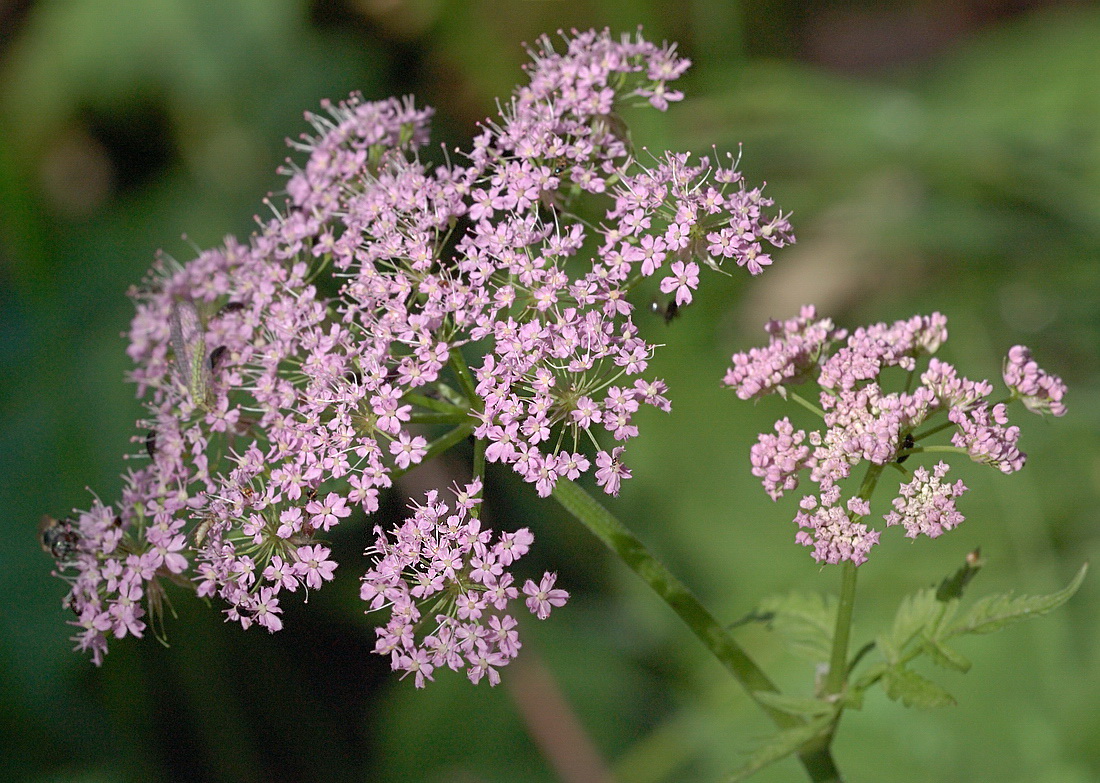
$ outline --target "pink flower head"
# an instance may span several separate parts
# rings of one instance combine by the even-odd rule
[[[812,556],[816,561],[829,564],[836,564],[848,559],[858,566],[866,561],[868,552],[878,542],[880,533],[857,521],[858,513],[835,505],[835,500],[824,493],[820,502],[813,495],[805,497],[801,504],[802,509],[794,519],[801,529],[796,536],[796,542],[813,548]]]
[[[954,408],[949,412],[949,419],[957,425],[957,431],[952,437],[952,444],[966,450],[975,462],[991,465],[1004,473],[1011,473],[1022,469],[1026,461],[1026,456],[1017,446],[1020,430],[1017,426],[1004,426],[1008,422],[1005,404],[998,404],[991,408],[986,405],[970,409]]]
[[[1004,364],[1003,376],[1006,384],[1013,393],[1019,397],[1027,408],[1037,413],[1049,413],[1055,416],[1063,416],[1066,410],[1062,400],[1067,388],[1060,377],[1048,374],[1032,359],[1030,352],[1025,346],[1017,345],[1010,349]]]
[[[821,563],[864,562],[880,535],[861,520],[871,515],[869,500],[852,496],[842,503],[841,484],[859,463],[896,467],[927,450],[921,442],[954,425],[949,448],[936,443],[937,451],[965,451],[973,460],[1011,474],[1023,467],[1026,457],[1018,448],[1019,427],[1009,426],[1005,404],[988,405],[992,384],[961,377],[952,365],[930,357],[926,371],[919,372],[917,361],[935,352],[947,337],[946,319],[939,313],[856,329],[849,337],[827,320],[818,321],[813,307],[805,307],[796,319],[769,322],[770,346],[735,355],[725,381],[745,400],[775,391],[786,396],[788,385],[806,380],[817,369],[819,409],[806,399],[799,400],[822,417],[820,429],[798,432],[787,417],[775,423],[775,434],[762,434],[749,453],[752,470],[773,500],[798,487],[805,471],[821,492],[804,497],[795,519],[800,528],[795,541],[813,548],[813,557]],[[919,465],[884,518],[887,525],[904,525],[907,537],[937,537],[964,520],[954,502],[966,489],[962,482],[944,483],[948,465],[940,461],[932,470]],[[1015,396],[1032,409],[1061,415],[1064,383],[1038,368],[1025,347],[1013,347],[1005,366],[1005,380]],[[887,392],[883,387],[896,367],[905,372],[905,391]],[[924,426],[945,413],[947,422]]]
[[[925,467],[916,468],[911,483],[901,485],[900,496],[892,501],[894,509],[884,517],[887,525],[905,525],[907,537],[914,538],[921,534],[934,538],[955,527],[965,519],[955,506],[955,498],[960,497],[967,489],[960,480],[951,485],[942,481],[950,466],[941,461],[935,467],[931,475]]]
[[[797,488],[799,482],[798,475],[809,463],[811,452],[809,446],[803,445],[807,434],[799,429],[796,433],[787,417],[775,423],[776,435],[760,434],[758,443],[752,447],[750,454],[753,475],[762,479],[765,490],[774,501],[786,492]]]
[[[436,668],[464,669],[472,683],[486,678],[492,686],[499,682],[499,670],[517,655],[520,645],[510,607],[520,594],[508,569],[526,553],[534,538],[528,529],[497,535],[482,527],[477,517],[479,482],[453,492],[454,506],[440,500],[437,491],[428,492],[424,503],[411,506],[412,513],[403,524],[387,533],[379,529],[375,545],[367,552],[374,559],[361,584],[361,598],[369,604],[368,612],[389,609],[389,619],[376,629],[375,653],[390,656],[394,669],[416,674],[417,687],[422,687]],[[564,591],[553,588],[554,576],[546,574],[539,587],[528,581],[524,588],[528,610],[544,619],[552,606],[561,606],[568,597]],[[433,611],[431,624],[421,623],[421,607]]]
[[[733,354],[731,367],[727,372],[723,382],[735,389],[739,398],[745,400],[777,392],[785,395],[785,386],[805,382],[832,341],[844,338],[846,331],[835,329],[830,319],[817,320],[814,306],[802,307],[799,317],[783,322],[771,321],[764,327],[771,336],[768,348],[753,348],[749,352]]]
[[[767,251],[795,241],[786,215],[737,171],[737,158],[713,159],[673,151],[637,157],[618,117],[623,106],[643,102],[661,111],[684,96],[675,84],[690,64],[674,47],[603,30],[537,39],[527,77],[465,152],[438,166],[417,153],[429,142],[432,111],[404,98],[370,102],[355,94],[306,117],[312,129],[291,144],[301,155],[285,167],[287,198],[245,243],[230,239],[181,265],[161,259],[133,295],[136,309],[127,350],[145,412],[139,426],[140,467],[128,474],[120,502],[77,515],[55,534],[59,565],[69,583],[77,645],[100,662],[109,637],[144,634],[146,605],[167,575],[192,579],[200,596],[220,600],[228,618],[245,626],[281,627],[281,598],[302,584],[313,591],[332,579],[336,565],[317,538],[348,518],[356,504],[371,514],[394,476],[427,458],[428,440],[410,429],[426,412],[449,422],[470,415],[489,461],[507,464],[542,495],[591,471],[607,493],[617,494],[630,473],[623,464],[626,443],[637,435],[640,406],[670,410],[665,384],[647,373],[658,346],[643,339],[632,291],[639,278],[651,277],[681,307],[697,295],[701,265],[761,271],[772,261]],[[371,607],[392,612],[375,647],[421,686],[443,665],[491,682],[519,647],[506,628],[507,608],[520,595],[508,570],[530,543],[524,530],[498,539],[476,519],[476,490],[444,512],[438,495],[416,507],[404,526],[380,534],[361,593]],[[814,363],[817,357],[788,356],[776,379],[762,381],[772,391]],[[823,338],[808,324],[797,329],[807,352]],[[548,587],[535,612],[546,612],[560,592]],[[473,383],[458,358],[469,353]]]

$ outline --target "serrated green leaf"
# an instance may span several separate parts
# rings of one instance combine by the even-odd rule
[[[825,597],[818,594],[793,592],[789,594],[770,596],[763,598],[757,609],[758,614],[771,614],[771,628],[782,637],[791,651],[812,661],[827,661],[831,653],[832,637],[836,615],[836,602],[833,596]]]
[[[875,642],[878,649],[882,651],[883,656],[889,665],[893,665],[899,662],[901,657],[900,651],[891,641],[889,635],[884,634],[877,637]]]
[[[756,691],[753,696],[760,702],[788,714],[810,717],[834,714],[837,710],[836,704],[813,698],[789,696],[769,691]]]
[[[943,668],[965,673],[971,668],[972,664],[966,657],[926,634],[922,634],[924,649],[929,655],[933,662]]]
[[[1063,589],[1047,595],[1014,597],[1011,593],[986,596],[973,605],[941,638],[948,638],[952,636],[969,633],[979,634],[990,633],[1014,622],[1035,616],[1040,616],[1054,610],[1068,601],[1079,589],[1088,570],[1087,562],[1078,572],[1072,581]]]
[[[925,709],[956,705],[955,699],[939,685],[911,670],[900,667],[891,667],[884,674],[884,686],[887,697],[895,701],[901,701],[905,706]]]
[[[936,599],[934,591],[925,589],[905,597],[899,607],[890,631],[877,637],[876,642],[888,662],[893,665],[898,662],[906,646],[924,630],[937,622],[942,605]]]
[[[729,779],[731,783],[744,780],[765,767],[793,754],[828,728],[832,717],[822,717],[804,725],[781,731],[764,739],[750,755],[745,764],[736,771]]]

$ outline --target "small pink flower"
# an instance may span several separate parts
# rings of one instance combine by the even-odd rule
[[[306,507],[306,511],[313,515],[311,522],[314,528],[323,530],[327,532],[330,528],[338,524],[340,519],[350,516],[351,510],[347,507],[345,498],[335,493],[329,493],[323,503],[317,500],[311,501]]]
[[[332,552],[327,548],[320,545],[300,547],[295,554],[297,561],[294,566],[294,573],[303,579],[307,586],[313,589],[319,589],[324,581],[332,581],[334,571],[337,566],[337,562],[327,559]]]
[[[685,263],[677,261],[672,264],[670,269],[672,275],[661,280],[660,288],[663,293],[670,293],[675,290],[675,303],[679,306],[688,304],[693,300],[691,291],[697,288],[699,283],[699,266],[693,262]]]
[[[540,619],[546,619],[549,615],[552,607],[559,607],[565,604],[569,596],[566,591],[553,588],[556,578],[556,574],[547,572],[543,576],[538,586],[531,580],[527,580],[522,589],[527,598],[526,602],[527,608]]]
[[[395,462],[399,468],[406,469],[412,464],[418,463],[427,453],[427,440],[420,436],[411,437],[408,433],[402,432],[398,440],[390,443],[390,453],[395,456]]]
[[[602,450],[597,453],[596,464],[598,469],[595,475],[597,485],[603,487],[606,493],[617,496],[623,479],[631,478],[631,473],[621,462],[621,456],[624,447],[615,447],[610,454]]]

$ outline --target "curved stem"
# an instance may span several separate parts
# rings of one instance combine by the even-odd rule
[[[730,673],[776,725],[783,729],[803,725],[803,720],[763,704],[755,694],[759,692],[778,692],[778,688],[730,635],[727,630],[671,572],[651,554],[637,537],[601,504],[574,482],[561,478],[555,485],[552,496],[568,512],[583,524],[653,589],[686,624],[693,633]],[[841,780],[826,743],[800,753],[799,757],[811,780],[818,783]]]

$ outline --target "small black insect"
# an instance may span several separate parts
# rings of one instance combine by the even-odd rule
[[[656,314],[662,315],[667,325],[680,315],[680,307],[673,299],[663,305],[655,299],[651,304],[651,310]]]
[[[77,552],[80,542],[80,535],[74,528],[70,519],[59,520],[48,515],[43,515],[39,525],[39,537],[42,548],[56,560],[60,562],[68,561]]]
[[[240,302],[229,302],[219,309],[215,317],[229,314],[243,310],[246,306]]]
[[[219,346],[212,350],[209,357],[210,368],[212,372],[216,370],[219,363],[224,356],[228,348],[224,346]]]
[[[901,445],[901,450],[908,450],[913,448],[915,444],[912,434],[906,434]],[[910,454],[903,454],[896,459],[896,463],[900,464],[904,462],[909,458]]]
[[[157,434],[155,430],[150,430],[147,434],[144,441],[146,450],[150,458],[154,458],[157,451]]]

